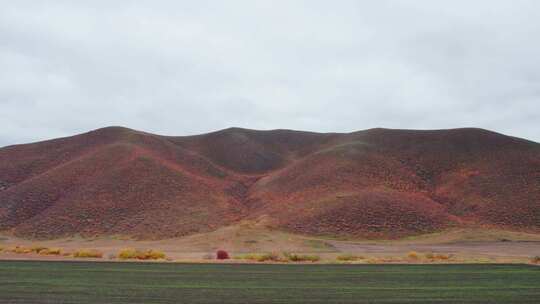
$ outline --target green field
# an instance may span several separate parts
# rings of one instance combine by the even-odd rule
[[[0,261],[0,303],[437,303],[540,303],[540,267],[520,265],[254,265],[230,264],[120,263]]]

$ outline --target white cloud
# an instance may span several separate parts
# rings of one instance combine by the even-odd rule
[[[0,146],[67,135],[109,125],[121,125],[150,132],[175,135],[201,133],[231,126],[268,129],[287,128],[317,131],[351,131],[374,127],[419,128],[443,128],[475,126],[540,141],[540,39],[540,4],[536,1],[487,1],[379,1],[375,2],[341,1],[333,3],[325,1],[160,1],[144,2],[122,1],[2,1],[0,15],[0,121]]]

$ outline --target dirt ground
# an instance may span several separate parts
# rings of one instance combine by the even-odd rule
[[[68,256],[54,256],[31,253],[19,254],[12,252],[8,249],[18,246],[29,248],[36,246],[42,246],[50,248],[59,248],[65,253],[72,253],[81,249],[95,249],[103,253],[103,260],[113,260],[120,250],[125,248],[152,249],[164,252],[169,261],[188,262],[211,262],[207,258],[219,249],[227,250],[232,257],[248,253],[287,252],[318,255],[322,262],[336,262],[337,257],[344,254],[364,257],[360,262],[428,262],[422,257],[429,253],[442,254],[452,257],[445,262],[528,263],[532,257],[540,255],[540,234],[534,234],[482,229],[459,229],[433,234],[398,240],[384,241],[356,240],[340,240],[300,236],[247,224],[242,224],[219,229],[210,233],[193,235],[181,238],[160,240],[136,240],[119,237],[93,238],[83,238],[77,237],[42,241],[21,239],[7,235],[0,236],[0,259],[55,259],[74,259]],[[417,252],[421,259],[409,260],[406,256],[412,251]]]

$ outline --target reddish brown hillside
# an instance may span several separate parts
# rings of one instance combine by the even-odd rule
[[[376,129],[344,134],[325,134],[285,130],[259,131],[234,128],[196,136],[165,137],[118,127],[110,127],[71,137],[0,149],[0,229],[25,237],[47,238],[78,234],[87,235],[123,234],[143,238],[165,238],[212,230],[247,219],[255,220],[264,219],[266,224],[287,230],[304,233],[380,238],[397,237],[440,230],[450,226],[469,225],[486,225],[512,229],[540,230],[540,144],[479,129],[462,129],[423,131]]]
[[[178,145],[197,152],[210,159],[217,164],[236,172],[250,174],[263,174],[284,167],[292,160],[299,158],[319,149],[333,139],[340,136],[336,134],[324,134],[286,130],[261,131],[236,128],[230,128],[221,131],[195,136],[168,138]]]

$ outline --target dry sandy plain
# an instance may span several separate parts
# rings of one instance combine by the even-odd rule
[[[338,262],[336,258],[341,255],[352,255],[364,257],[354,263],[423,263],[432,262],[424,256],[429,253],[448,255],[451,259],[435,262],[455,263],[529,263],[532,257],[540,255],[540,234],[536,234],[485,229],[456,229],[434,234],[425,235],[397,240],[348,240],[302,236],[269,229],[248,223],[238,225],[222,228],[210,233],[192,235],[181,238],[158,240],[137,240],[120,237],[81,238],[75,237],[51,240],[35,240],[21,239],[5,234],[0,237],[0,259],[25,259],[40,260],[75,259],[67,254],[83,249],[94,249],[103,253],[103,260],[116,260],[115,256],[123,249],[127,248],[160,250],[165,253],[168,261],[183,262],[213,262],[207,258],[221,248],[228,251],[232,258],[250,253],[287,252],[316,255],[321,258],[321,263]],[[42,246],[50,248],[60,248],[67,256],[40,255],[33,253],[17,254],[8,250],[17,246],[28,248],[35,246]],[[411,259],[406,256],[412,251],[417,252],[420,259]],[[230,262],[246,262],[239,259],[231,259]]]

